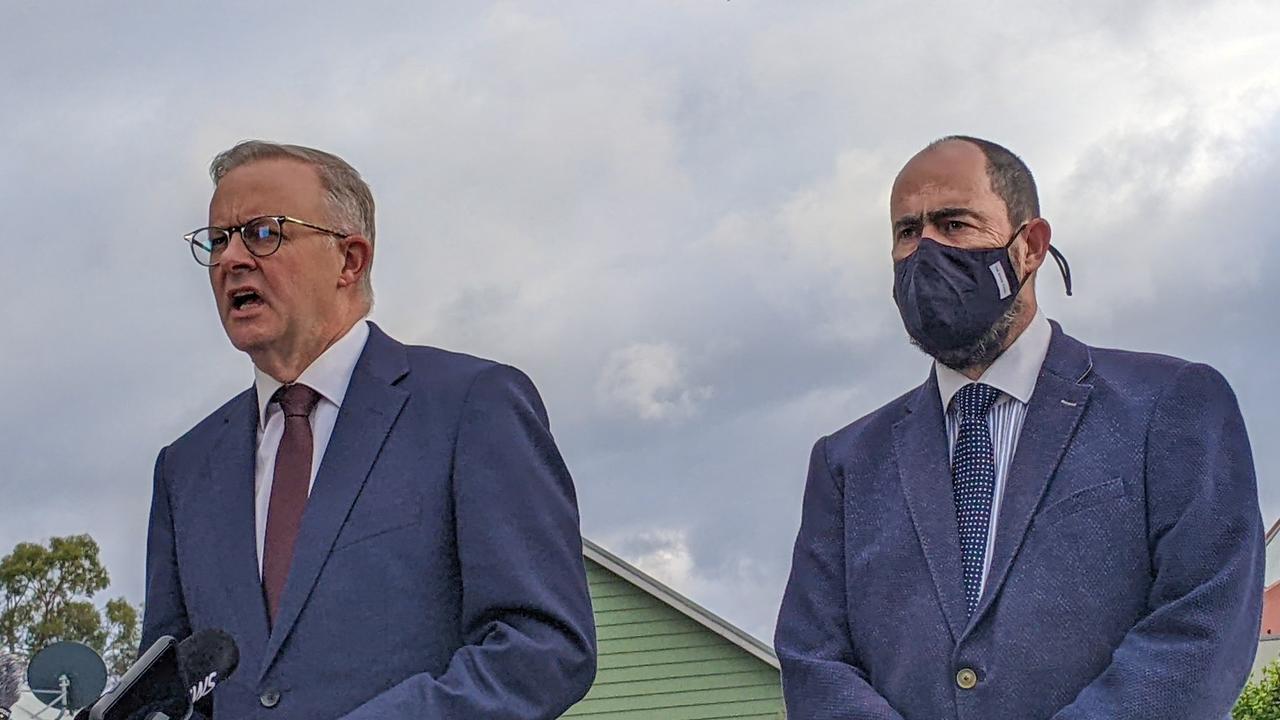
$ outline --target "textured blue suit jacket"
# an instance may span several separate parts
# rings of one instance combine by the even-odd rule
[[[943,413],[935,379],[815,444],[791,574],[775,635],[790,720],[993,720],[1171,720],[1219,720],[1226,717],[1249,672],[1259,632],[1264,539],[1249,443],[1233,392],[1214,369],[1167,357],[1091,348],[1065,335],[1055,322],[1051,345],[1028,409],[1005,492],[985,594],[972,616],[967,618]],[[977,686],[962,690],[956,675],[965,667],[977,671]]]
[[[308,502],[277,621],[270,633],[256,559],[253,497],[257,412],[253,388],[239,395],[161,452],[156,467],[148,542],[143,647],[164,633],[180,638],[205,627],[231,632],[241,651],[240,667],[215,693],[214,717],[232,720],[546,719],[555,717],[587,692],[595,672],[594,622],[585,577],[574,488],[551,436],[543,404],[530,380],[513,368],[433,348],[403,346],[374,326],[353,376]]]

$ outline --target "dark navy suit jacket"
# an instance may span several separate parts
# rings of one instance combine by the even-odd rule
[[[277,620],[270,632],[255,554],[254,475],[257,409],[253,388],[239,395],[161,452],[157,461],[148,542],[143,648],[165,633],[180,639],[202,628],[222,628],[234,637],[241,653],[238,671],[215,691],[214,717],[227,720],[550,719],[584,696],[595,675],[594,622],[585,577],[574,488],[551,436],[544,407],[531,381],[514,368],[433,348],[404,346],[374,327],[356,367],[309,498]]]
[[[1206,366],[1161,356],[1091,348],[1065,335],[1055,322],[1049,353],[1038,377],[1006,485],[986,590],[972,617],[967,617],[945,427],[936,378],[817,443],[813,451],[793,564],[775,635],[790,720],[1042,720],[1219,720],[1226,717],[1250,670],[1258,639],[1263,565],[1263,534],[1250,447],[1234,395],[1220,374]],[[963,690],[957,673],[966,668],[976,671],[977,685]]]

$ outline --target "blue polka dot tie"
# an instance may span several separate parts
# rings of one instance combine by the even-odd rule
[[[996,474],[993,449],[988,420],[988,412],[999,397],[1001,391],[983,383],[971,383],[960,389],[951,401],[959,416],[959,429],[952,459],[953,491],[958,523],[965,597],[968,612],[971,616],[979,601]]]

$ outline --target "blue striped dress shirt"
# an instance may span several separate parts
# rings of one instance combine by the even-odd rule
[[[986,551],[984,555],[982,588],[989,571],[1004,488],[1010,480],[1008,474],[1038,375],[1045,359],[1052,335],[1052,328],[1043,314],[1038,311],[1029,325],[1015,341],[984,373],[977,381],[997,388],[1002,394],[988,413],[988,422],[991,433],[996,473]],[[935,362],[942,405],[945,411],[949,453],[953,455],[959,429],[959,419],[950,401],[961,387],[974,381],[954,370]]]

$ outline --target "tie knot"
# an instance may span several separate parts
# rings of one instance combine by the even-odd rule
[[[273,400],[277,401],[281,406],[286,417],[304,416],[308,417],[318,402],[320,396],[316,391],[305,385],[295,383],[280,387],[273,396]]]
[[[982,383],[975,382],[964,386],[956,394],[953,399],[954,405],[962,417],[981,418],[985,417],[1000,395],[1000,391],[995,387]]]

